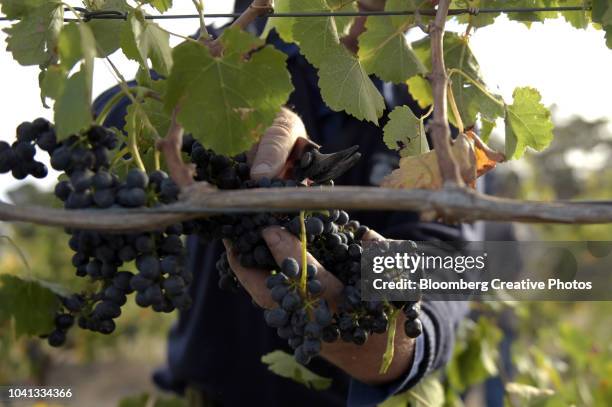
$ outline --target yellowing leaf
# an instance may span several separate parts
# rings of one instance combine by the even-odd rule
[[[442,187],[443,181],[439,170],[437,153],[433,150],[424,154],[413,156],[405,157],[400,160],[399,168],[384,178],[381,186],[396,189],[438,189]],[[475,143],[475,134],[460,134],[455,141],[451,149],[456,162],[459,166],[461,177],[466,184],[473,187],[477,178],[494,168],[497,163],[503,161],[504,156],[490,149],[486,149]]]

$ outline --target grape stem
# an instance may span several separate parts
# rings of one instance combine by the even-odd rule
[[[128,147],[131,154],[138,168],[144,172],[146,172],[146,169],[142,160],[139,150],[136,135],[136,117],[134,114],[131,118],[130,126],[132,131],[129,132],[128,141]]]
[[[204,16],[204,4],[203,0],[192,0],[193,3],[197,11],[198,11],[200,26],[199,40],[204,41],[208,40],[209,38],[209,34],[206,27]]]
[[[449,80],[448,87],[448,97],[452,112],[455,119],[458,130],[460,134],[464,133],[465,129],[464,124],[459,111],[454,95],[450,81]]]
[[[387,346],[382,358],[382,362],[379,371],[380,374],[385,374],[388,370],[392,362],[394,357],[396,328],[398,315],[401,310],[393,307],[393,310],[390,314],[388,323],[387,342]]]
[[[302,298],[306,298],[307,294],[306,283],[307,285],[307,240],[305,222],[305,211],[301,210],[300,213],[300,230],[301,252],[301,266],[302,272],[300,278],[300,291],[302,295]]]

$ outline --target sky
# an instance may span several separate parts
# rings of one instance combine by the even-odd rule
[[[510,21],[502,16],[497,19],[495,24],[476,31],[471,38],[470,45],[480,64],[483,75],[490,88],[498,91],[507,101],[511,102],[513,89],[518,86],[533,86],[541,92],[543,103],[548,106],[554,103],[556,107],[555,113],[557,121],[563,121],[575,115],[591,120],[602,118],[612,119],[612,51],[606,47],[603,32],[590,28],[583,30],[575,29],[563,20],[549,20],[544,23],[535,23],[529,28],[522,24]],[[20,67],[5,50],[5,34],[0,32],[0,140],[13,141],[16,126],[21,122],[39,117],[52,118],[52,111],[42,107],[39,96],[38,79],[38,67]],[[94,76],[94,96],[116,83],[104,62],[97,61]],[[198,20],[165,20],[160,23],[170,31],[186,35],[193,33],[198,27]],[[136,64],[127,60],[116,53],[111,58],[127,78],[136,72]],[[209,13],[232,11],[233,2],[225,0],[208,0],[205,4]],[[17,184],[9,174],[0,175],[0,199],[6,199],[5,193]],[[170,13],[193,13],[192,2],[183,1],[176,3]],[[52,187],[55,174],[51,173],[45,181],[27,179],[42,187]],[[455,24],[449,24],[450,29],[461,29]],[[0,22],[0,29],[8,25]],[[173,39],[173,45],[181,40]]]

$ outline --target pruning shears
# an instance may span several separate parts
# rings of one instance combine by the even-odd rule
[[[334,153],[324,154],[319,151],[320,146],[307,139],[299,138],[290,155],[285,168],[283,172],[285,177],[294,179],[298,181],[309,180],[316,183],[321,184],[325,183],[339,177],[350,169],[359,161],[361,154],[358,152],[359,146],[355,145],[346,149]]]

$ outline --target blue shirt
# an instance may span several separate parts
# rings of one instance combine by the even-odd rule
[[[223,406],[241,406],[252,404],[270,406],[374,406],[394,394],[408,389],[433,370],[443,366],[451,357],[456,326],[467,314],[467,305],[462,302],[423,302],[421,318],[425,333],[417,339],[412,366],[398,381],[380,386],[370,386],[354,379],[321,358],[314,359],[308,367],[316,373],[334,380],[329,390],[317,391],[271,373],[261,361],[261,356],[278,349],[292,353],[285,341],[278,338],[275,330],[266,326],[262,313],[244,292],[233,294],[218,289],[215,263],[224,249],[219,242],[205,244],[193,235],[188,240],[188,266],[194,273],[194,280],[190,288],[194,301],[193,307],[180,315],[169,336],[167,366],[154,374],[155,382],[164,389],[183,392],[187,385],[201,390],[208,399],[219,401]],[[358,143],[363,157],[359,164],[338,180],[336,184],[353,185],[375,185],[398,164],[398,154],[387,149],[382,140],[382,129],[388,112],[398,105],[409,105],[417,114],[421,110],[410,98],[406,86],[386,85],[375,79],[375,83],[384,95],[387,109],[379,127],[356,119],[344,113],[331,111],[321,99],[316,71],[299,52],[295,45],[283,43],[273,32],[267,40],[288,55],[288,66],[295,89],[287,105],[301,116],[310,137],[327,151],[336,151]],[[460,229],[440,224],[419,222],[416,214],[404,212],[355,212],[350,215],[389,238],[421,241],[436,239],[448,241],[464,239]],[[126,98],[112,110],[105,125],[123,128],[126,108],[129,102]],[[119,89],[113,88],[101,95],[93,104],[97,113]]]

